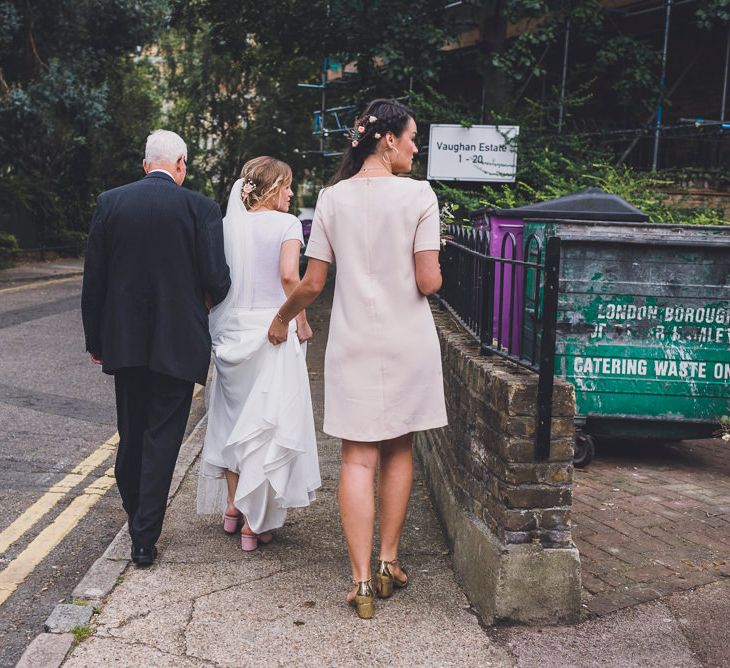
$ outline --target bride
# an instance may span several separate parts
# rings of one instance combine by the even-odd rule
[[[292,178],[290,166],[265,155],[247,162],[231,191],[224,223],[225,252],[233,283],[226,299],[210,311],[209,322],[215,368],[209,396],[208,423],[200,469],[198,493],[198,514],[223,513],[223,529],[230,534],[241,532],[241,549],[249,551],[272,539],[271,531],[284,525],[288,508],[308,506],[315,499],[315,490],[321,485],[304,342],[312,335],[304,310],[291,322],[286,345],[274,347],[267,338],[269,324],[284,301],[299,283],[299,256],[303,240],[301,222],[288,213]]]

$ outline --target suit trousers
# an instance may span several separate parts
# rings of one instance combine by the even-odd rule
[[[120,438],[115,467],[116,481],[129,522],[129,531],[134,547],[152,548],[161,534],[171,481],[190,412],[194,383],[154,372],[145,367],[131,367],[115,372],[115,383],[118,430]]]

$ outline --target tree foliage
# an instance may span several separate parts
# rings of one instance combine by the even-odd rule
[[[719,24],[723,24],[727,25],[730,21],[730,0],[704,0],[697,9],[695,15],[695,20],[698,26],[705,30],[710,30]]]
[[[640,127],[646,123],[646,114],[656,106],[661,69],[662,35],[663,17],[661,12],[654,12],[655,29],[632,29],[631,7],[609,11],[600,0],[502,0],[493,3],[495,16],[500,15],[517,30],[514,38],[506,42],[504,50],[493,52],[490,57],[494,66],[502,72],[509,88],[506,97],[510,102],[503,110],[516,111],[523,105],[525,96],[534,98],[541,86],[540,101],[545,111],[547,124],[554,127],[557,119],[555,112],[560,95],[563,60],[567,55],[567,91],[581,91],[585,94],[568,101],[563,107],[568,116],[580,117],[582,108],[588,110],[582,116],[593,118],[593,126]],[[705,0],[692,9],[682,8],[691,18],[690,24],[717,37],[725,37],[730,19],[730,0]],[[708,46],[706,33],[696,45],[683,45],[701,50]],[[682,20],[674,9],[674,34],[681,34],[678,22]],[[566,40],[570,42],[568,52],[564,52]]]
[[[80,240],[88,224],[88,216],[96,194],[111,185],[124,183],[138,175],[144,138],[158,121],[160,101],[155,88],[156,72],[141,54],[141,48],[155,38],[165,19],[164,4],[153,0],[66,0],[53,2],[12,0],[0,3],[0,63],[0,195],[3,211],[27,212],[37,224],[37,241],[51,246]]]
[[[541,197],[587,183],[593,173],[618,189],[619,177],[595,165],[609,165],[611,157],[575,134],[556,134],[565,33],[570,21],[571,46],[566,91],[562,103],[567,129],[580,129],[590,121],[601,126],[634,127],[644,124],[656,102],[660,47],[640,33],[617,29],[614,18],[595,0],[465,0],[452,11],[443,0],[286,0],[274,3],[217,0],[0,0],[0,197],[3,211],[27,211],[40,224],[41,240],[49,244],[77,238],[85,230],[96,193],[138,177],[143,143],[148,131],[161,124],[178,132],[187,140],[190,156],[188,184],[223,202],[245,159],[268,153],[290,162],[298,179],[319,185],[326,181],[336,161],[321,156],[313,130],[313,112],[321,107],[320,90],[298,87],[299,83],[319,84],[325,57],[330,66],[354,64],[356,71],[328,87],[326,105],[345,107],[340,116],[347,124],[367,100],[377,96],[406,97],[417,112],[422,137],[431,122],[486,122],[520,124],[518,186],[471,191],[448,189],[449,197],[498,203]],[[711,42],[720,32],[724,37],[730,17],[730,0],[706,0],[691,9],[691,25]],[[475,47],[452,52],[443,49],[444,44],[471,27],[479,30],[482,39]],[[325,147],[335,151],[345,142],[341,136],[326,138]]]
[[[617,167],[612,164],[613,154],[592,144],[589,137],[578,134],[546,132],[541,130],[538,121],[541,109],[528,104],[521,111],[519,118],[520,134],[516,142],[518,157],[515,184],[458,184],[438,182],[432,183],[441,203],[447,206],[454,222],[469,224],[469,212],[483,207],[512,208],[567,195],[592,186],[597,186],[624,199],[649,215],[652,223],[721,225],[725,219],[721,211],[705,207],[689,207],[681,198],[670,201],[664,191],[674,185],[674,176],[637,171],[626,166]],[[431,122],[451,122],[468,126],[476,123],[478,119],[467,105],[453,102],[432,88],[427,88],[424,92],[412,95],[412,106],[422,124],[427,127]],[[495,117],[495,121],[505,123],[515,120],[514,116]]]
[[[356,63],[357,73],[348,83],[328,91],[328,106],[361,104],[368,98],[379,95],[400,96],[413,84],[433,80],[438,71],[438,47],[444,40],[442,0],[391,0],[355,1],[293,0],[283,3],[239,3],[239,11],[231,11],[230,3],[214,0],[204,0],[194,3],[179,0],[173,3],[172,30],[163,40],[168,84],[167,95],[174,103],[169,116],[173,125],[198,149],[191,174],[197,185],[222,201],[245,160],[260,154],[272,154],[290,163],[297,174],[322,172],[332,166],[318,155],[312,135],[312,112],[320,107],[320,91],[298,87],[299,83],[320,83],[324,57],[339,64]]]

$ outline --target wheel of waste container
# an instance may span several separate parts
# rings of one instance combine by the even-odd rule
[[[584,468],[593,460],[595,453],[595,443],[593,437],[583,432],[576,432],[573,463],[575,467]]]

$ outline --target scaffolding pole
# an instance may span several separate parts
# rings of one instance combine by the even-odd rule
[[[322,62],[321,85],[322,85],[321,92],[321,104],[320,111],[321,115],[322,131],[320,138],[320,152],[324,153],[325,147],[325,140],[326,134],[325,130],[326,114],[326,91],[327,81],[328,59],[327,55],[325,55]]]
[[[657,167],[660,137],[661,133],[664,99],[664,95],[666,80],[666,67],[668,46],[670,19],[672,0],[666,0],[665,3],[666,8],[664,38],[662,57],[661,73],[658,104],[656,116],[656,120],[652,166],[652,171],[656,171]]]
[[[568,59],[571,21],[570,16],[566,19],[566,22],[563,61],[561,86],[559,110],[558,129],[558,133],[562,133],[562,129],[564,120],[564,106]]]
[[[728,26],[728,33],[726,43],[726,47],[725,62],[722,95],[720,119],[721,124],[725,122],[726,100],[728,81],[728,75],[730,67],[730,23]]]

